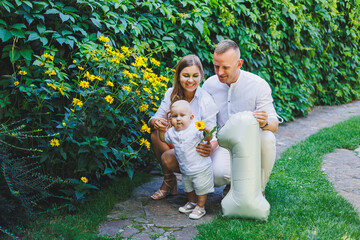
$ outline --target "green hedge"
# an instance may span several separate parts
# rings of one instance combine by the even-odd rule
[[[78,134],[76,139],[62,128],[62,123],[70,118],[74,98],[90,96],[79,85],[86,72],[80,72],[73,60],[87,67],[90,75],[96,75],[109,80],[117,81],[118,87],[122,88],[129,83],[128,76],[122,72],[126,69],[140,74],[141,70],[129,64],[138,56],[152,56],[163,63],[157,68],[157,74],[172,78],[166,66],[172,68],[181,57],[190,53],[196,53],[204,63],[206,76],[212,75],[212,53],[216,43],[228,37],[239,43],[244,61],[244,69],[259,74],[270,84],[278,113],[286,120],[308,113],[309,109],[316,104],[337,104],[349,102],[360,97],[360,84],[360,5],[358,0],[341,1],[329,0],[281,1],[274,0],[174,1],[155,0],[151,1],[119,0],[112,1],[78,0],[51,1],[3,0],[0,5],[1,90],[0,94],[1,118],[6,121],[26,117],[33,127],[44,129],[50,133],[58,131],[68,137],[66,151],[59,149],[56,153],[49,151],[42,158],[45,163],[52,162],[51,168],[61,169],[74,159],[80,153],[89,156],[98,148],[100,162],[93,163],[90,171],[88,165],[70,165],[81,173],[88,171],[100,175],[111,173],[119,168],[131,174],[137,162],[128,161],[112,163],[118,153],[108,145],[109,136],[118,138],[112,144],[122,143],[116,148],[127,151],[122,147],[149,136],[137,130],[142,126],[140,119],[147,120],[152,111],[138,112],[141,97],[129,105],[131,111],[117,112],[102,101],[104,95],[99,95],[86,109],[94,109],[91,114],[76,115],[74,125],[66,125]],[[121,51],[121,47],[130,47],[133,55],[118,69],[114,66],[100,65],[93,61],[92,52],[105,47],[96,40],[102,36],[109,37],[108,45]],[[132,126],[135,132],[118,136],[115,132],[118,125]],[[130,159],[137,148],[118,155],[120,159]],[[101,121],[109,121],[107,131],[99,131]],[[144,98],[143,103],[159,105],[159,100]],[[71,170],[55,173],[66,177],[75,169]],[[147,84],[146,78],[141,75],[139,84]],[[40,106],[36,96],[42,96],[44,104]],[[44,56],[44,52],[54,57],[53,62]],[[55,71],[56,75],[44,74],[44,70]],[[35,85],[38,92],[32,94],[31,85]],[[65,86],[68,90],[62,94],[58,89]],[[101,85],[102,94],[110,90]],[[155,95],[162,97],[165,87]],[[120,105],[123,97],[118,95],[116,99]],[[108,69],[107,73],[101,74],[102,67]],[[95,122],[88,116],[97,116]],[[142,92],[143,97],[153,95]],[[82,125],[87,118],[86,122],[93,125]],[[76,146],[74,151],[70,151],[72,146]]]
[[[300,115],[306,115],[310,107],[319,104],[338,104],[348,102],[359,98],[359,81],[360,4],[355,0],[338,2],[334,0],[280,1],[271,0],[251,1],[189,1],[82,1],[39,1],[5,0],[0,3],[0,30],[2,55],[1,64],[6,67],[1,70],[2,74],[11,74],[13,70],[9,60],[17,60],[15,66],[29,64],[33,53],[39,54],[43,51],[42,46],[55,45],[59,50],[58,56],[67,61],[80,42],[86,39],[94,41],[101,33],[110,37],[113,46],[131,45],[140,49],[144,42],[159,52],[155,57],[171,68],[184,54],[195,53],[202,59],[208,76],[212,74],[212,54],[214,47],[219,40],[229,38],[239,43],[245,63],[243,68],[259,74],[270,83],[274,96],[276,107],[281,116],[288,120]],[[14,37],[20,38],[14,43]]]

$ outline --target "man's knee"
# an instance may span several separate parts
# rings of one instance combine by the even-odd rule
[[[275,134],[270,131],[262,131],[261,134],[261,144],[266,146],[275,146],[276,142]]]

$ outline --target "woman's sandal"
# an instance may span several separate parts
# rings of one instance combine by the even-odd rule
[[[177,179],[175,175],[171,173],[172,174],[164,174],[164,179],[163,183],[168,187],[168,190],[162,190],[160,189],[155,192],[151,197],[151,198],[155,200],[159,200],[165,198],[167,195],[169,191],[171,195],[176,195],[178,191],[177,186]]]

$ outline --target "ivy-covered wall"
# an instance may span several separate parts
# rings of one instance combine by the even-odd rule
[[[258,0],[249,0],[163,1],[159,0],[145,1],[124,0],[106,1],[83,0],[71,1],[49,1],[3,0],[0,4],[0,27],[1,75],[13,73],[13,69],[30,63],[33,53],[41,54],[44,46],[55,46],[59,49],[58,56],[67,62],[82,40],[93,40],[101,34],[109,36],[113,45],[118,46],[126,45],[140,48],[146,44],[157,51],[157,58],[172,68],[179,58],[189,53],[195,53],[202,59],[208,76],[212,74],[212,52],[217,42],[227,37],[239,43],[244,61],[244,69],[257,73],[269,82],[272,89],[277,110],[287,121],[298,115],[306,115],[310,107],[319,104],[338,104],[348,102],[359,98],[360,66],[359,54],[360,30],[360,4],[358,0],[337,1],[333,0],[304,0],[300,1]],[[2,84],[4,89],[9,81],[4,80]],[[2,107],[8,103],[1,102]]]

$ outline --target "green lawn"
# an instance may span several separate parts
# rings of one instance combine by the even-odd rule
[[[267,222],[262,222],[251,220],[225,218],[220,216],[210,223],[198,226],[199,233],[196,239],[360,239],[360,220],[353,208],[342,196],[338,195],[324,173],[321,170],[323,156],[337,148],[355,149],[360,143],[360,115],[337,125],[322,130],[290,148],[282,154],[281,158],[277,160],[269,183],[266,190],[266,197],[271,206],[270,215]]]
[[[281,158],[277,160],[266,191],[266,196],[271,206],[270,216],[267,222],[241,219],[231,219],[218,216],[211,223],[198,225],[199,234],[195,239],[360,239],[360,219],[350,204],[334,191],[331,183],[327,181],[326,175],[320,170],[323,156],[337,148],[355,149],[360,143],[360,115],[330,128],[324,129],[292,147],[283,153]],[[129,198],[133,189],[137,186],[149,180],[151,176],[147,174],[137,174],[132,182],[127,177],[115,181],[106,188],[98,192],[92,200],[83,205],[79,212],[72,214],[56,211],[52,212],[51,216],[44,215],[31,225],[32,230],[28,232],[27,239],[108,239],[96,236],[98,227],[112,208],[116,202]]]

